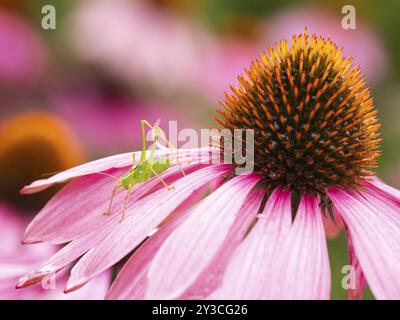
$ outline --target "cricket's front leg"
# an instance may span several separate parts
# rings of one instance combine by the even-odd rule
[[[161,138],[169,149],[176,153],[176,161],[181,171],[183,176],[187,175],[186,174],[179,159],[178,154],[178,149],[174,146],[172,144],[167,138],[165,132],[157,125],[152,126],[150,123],[145,120],[142,120],[142,124],[148,126],[153,132],[153,146],[155,147],[158,138]],[[151,156],[149,160],[152,164],[153,160],[153,157]],[[186,158],[186,163],[189,164],[191,160],[187,159]]]
[[[134,151],[132,154],[132,168],[135,168],[136,166],[136,155]]]

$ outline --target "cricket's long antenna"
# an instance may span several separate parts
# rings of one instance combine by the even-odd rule
[[[145,126],[145,120],[142,120],[141,122],[142,140],[142,147],[140,161],[142,164],[146,159],[146,143]]]
[[[132,157],[133,157],[132,162],[133,160],[132,166],[135,167],[136,167],[136,155],[134,151]]]
[[[43,178],[49,177],[59,173],[63,171],[55,171],[53,172],[42,173],[41,176]]]
[[[156,148],[156,144],[158,140],[159,127],[155,127],[154,132],[155,130],[156,134],[154,134],[153,139],[153,144],[152,144],[150,153],[149,158],[152,161],[154,157],[154,153]]]
[[[102,172],[96,172],[95,174],[103,175],[108,177],[112,178],[117,181],[120,182],[120,180],[116,177],[110,174]]]
[[[153,130],[158,127],[159,129],[158,133],[159,132],[162,139],[165,140],[163,136],[161,136],[163,133],[162,129],[159,126],[160,121],[158,120],[153,126],[154,129],[152,130],[153,135],[153,139],[155,134],[154,131],[156,130]],[[167,145],[165,146],[162,144],[157,140],[156,142],[156,146],[160,149],[168,149],[168,147]],[[175,149],[173,145],[171,143],[172,149]]]

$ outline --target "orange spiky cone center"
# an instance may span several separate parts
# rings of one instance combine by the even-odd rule
[[[347,188],[357,186],[367,176],[372,174],[370,170],[376,166],[379,153],[379,128],[372,98],[358,67],[352,67],[352,58],[342,58],[342,52],[330,41],[314,35],[310,37],[306,33],[293,37],[291,47],[286,40],[260,55],[260,59],[253,62],[249,70],[245,70],[247,77],[243,75],[238,76],[240,87],[231,87],[232,93],[226,95],[226,100],[221,103],[222,108],[216,111],[221,115],[216,120],[222,127],[230,129],[254,129],[255,136],[254,157],[254,168],[263,178],[265,184],[274,187],[278,186],[302,193],[325,193],[326,188],[335,187]]]

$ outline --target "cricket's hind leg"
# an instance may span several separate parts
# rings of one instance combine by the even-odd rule
[[[173,190],[174,188],[174,186],[169,184],[162,178],[161,177],[151,166],[150,169],[152,172],[159,180],[168,190]]]
[[[115,196],[117,190],[123,186],[120,184],[119,184],[115,186],[112,191],[111,197],[109,203],[108,208],[107,210],[103,212],[103,215],[110,215],[111,213],[112,203]]]
[[[134,185],[130,186],[127,190],[125,195],[122,209],[122,213],[120,219],[119,218],[119,223],[121,223],[124,219],[126,208],[127,201],[131,192],[131,191],[133,187],[133,186]]]

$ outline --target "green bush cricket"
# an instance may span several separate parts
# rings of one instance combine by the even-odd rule
[[[122,214],[120,220],[121,223],[124,218],[128,198],[133,187],[138,183],[142,183],[156,176],[164,186],[169,190],[173,189],[173,185],[167,184],[160,176],[160,174],[167,170],[172,164],[169,158],[165,157],[154,159],[154,153],[159,137],[165,142],[166,146],[172,150],[177,150],[168,140],[165,134],[158,125],[158,122],[153,126],[145,120],[141,120],[142,146],[141,154],[138,164],[136,161],[135,153],[133,153],[133,163],[131,169],[119,178],[109,175],[118,181],[118,184],[113,188],[111,198],[107,210],[104,214],[110,216],[112,204],[116,191],[123,187],[126,191],[122,209]],[[149,156],[146,159],[146,143],[145,126],[147,126],[152,130],[153,138]],[[185,173],[177,157],[177,163],[181,169],[183,176]]]

